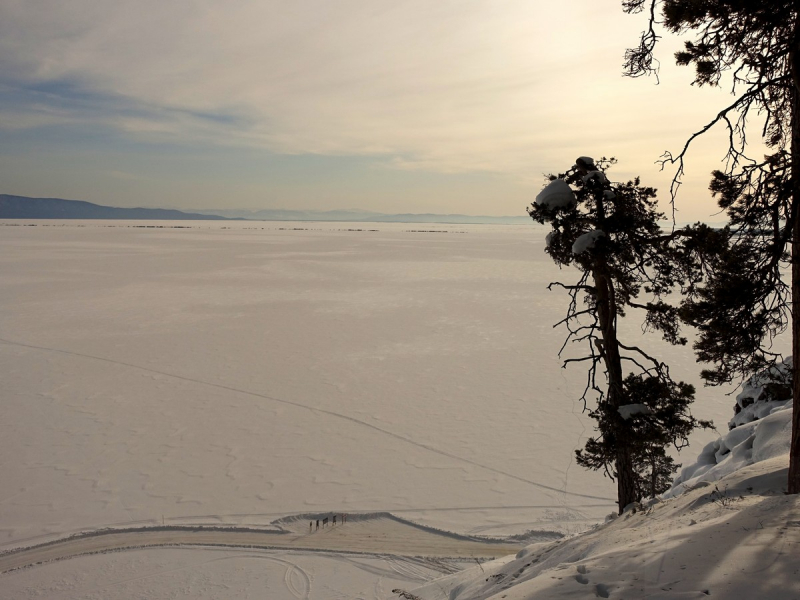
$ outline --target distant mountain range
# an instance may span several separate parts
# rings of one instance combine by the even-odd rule
[[[215,215],[190,213],[168,209],[136,208],[120,208],[99,205],[83,201],[67,200],[55,198],[31,198],[19,196],[0,194],[0,219],[114,219],[137,220],[224,220],[225,217]]]
[[[251,220],[280,221],[358,222],[436,223],[451,224],[509,224],[530,223],[531,219],[527,216],[475,216],[459,214],[434,214],[430,213],[416,214],[411,213],[397,214],[390,214],[354,209],[325,211],[280,209],[246,210],[224,209],[193,209],[191,211],[196,213]]]
[[[0,194],[0,219],[120,219],[143,220],[239,220],[282,221],[427,223],[460,224],[526,224],[531,222],[529,216],[475,216],[456,214],[387,214],[354,209],[325,211],[274,209],[257,210],[211,209],[192,209],[188,212],[169,209],[137,208],[121,208],[105,206],[83,201],[67,200],[55,198],[32,198]]]

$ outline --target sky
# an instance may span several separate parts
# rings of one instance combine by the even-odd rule
[[[563,0],[559,3],[524,0],[171,0],[0,0],[0,193],[75,199],[126,207],[332,210],[354,208],[391,213],[457,213],[477,215],[524,215],[549,173],[567,170],[578,156],[614,156],[620,161],[609,174],[612,181],[641,176],[643,183],[658,188],[666,210],[671,169],[660,171],[656,161],[665,150],[679,151],[686,139],[732,100],[729,90],[691,87],[692,70],[672,64],[681,40],[665,32],[657,51],[661,64],[660,81],[622,77],[623,52],[638,41],[646,16],[624,14],[618,1]],[[712,220],[718,210],[707,189],[711,169],[720,168],[726,142],[721,131],[701,138],[687,158],[687,175],[676,204],[678,221]]]

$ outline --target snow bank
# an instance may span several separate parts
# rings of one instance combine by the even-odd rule
[[[634,598],[668,600],[697,598],[794,600],[800,596],[800,582],[797,578],[797,557],[791,548],[800,542],[800,527],[796,526],[800,496],[787,496],[780,491],[786,476],[786,457],[782,456],[740,470],[724,479],[717,488],[697,487],[679,497],[642,510],[632,510],[594,529],[559,542],[529,546],[516,555],[477,565],[462,572],[429,582],[411,591],[414,597],[433,600],[566,600],[580,598]]]
[[[663,499],[675,497],[703,482],[715,482],[749,465],[788,453],[790,444],[791,430],[792,403],[789,401],[783,405],[774,409],[771,415],[735,428],[709,444],[703,449],[695,462],[685,467],[675,481],[672,488],[662,495]]]
[[[740,394],[736,396],[735,414],[728,427],[733,428],[767,416],[777,408],[785,406],[792,395],[792,378],[791,374],[792,362],[791,355],[782,362],[765,370],[750,378],[745,384]]]
[[[603,231],[598,230],[594,230],[581,235],[574,242],[572,248],[572,253],[578,255],[588,250],[591,250],[596,244],[598,240],[606,235]]]
[[[546,186],[535,198],[535,204],[552,209],[561,208],[569,208],[577,203],[576,197],[567,183],[561,179],[556,179]]]
[[[691,598],[769,598],[773,600],[794,600],[800,596],[796,554],[788,549],[800,543],[800,496],[784,495],[791,428],[791,402],[773,408],[767,416],[734,428],[706,447],[696,462],[685,469],[671,490],[646,508],[639,506],[593,529],[558,542],[534,544],[511,556],[489,562],[433,581],[413,590],[414,597],[456,600],[566,600],[574,598],[648,598],[664,600]],[[769,385],[769,379],[763,377],[748,388],[762,398],[757,387]],[[620,406],[620,412],[635,414],[639,405]]]
[[[791,372],[792,358],[788,357],[783,361],[751,377],[737,396],[734,410],[735,416],[729,423],[730,431],[710,443],[703,449],[695,462],[685,467],[673,483],[673,487],[664,494],[663,498],[675,497],[687,489],[703,482],[713,482],[744,467],[788,452],[790,447],[792,404],[791,395],[792,381]]]

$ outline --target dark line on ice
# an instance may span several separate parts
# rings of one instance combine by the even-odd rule
[[[416,441],[372,424],[343,414],[289,400],[279,398],[265,394],[236,388],[229,386],[187,377],[122,361],[55,348],[38,346],[0,338],[0,342],[11,345],[91,359],[131,368],[189,382],[243,394],[297,407],[339,418],[371,429],[412,445],[449,458],[469,464],[494,473],[546,490],[577,497],[614,502],[613,498],[569,492],[562,488],[557,488],[542,484],[505,471],[488,466],[464,457],[452,454],[424,443]]]

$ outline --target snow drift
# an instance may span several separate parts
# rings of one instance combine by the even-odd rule
[[[785,495],[791,425],[792,402],[784,397],[790,359],[782,364],[749,380],[738,397],[732,429],[704,448],[695,462],[686,466],[669,491],[646,506],[635,505],[621,516],[611,515],[606,523],[560,542],[533,544],[516,554],[432,581],[412,591],[414,598],[460,600],[496,599],[515,600],[586,598],[643,598],[664,600],[702,598],[786,600],[800,598],[800,561],[796,560],[800,541],[800,496]]]

